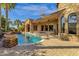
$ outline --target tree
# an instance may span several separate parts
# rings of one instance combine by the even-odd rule
[[[19,31],[23,31],[24,29],[24,25],[22,24],[23,25],[19,25],[18,29]]]
[[[14,3],[2,3],[2,7],[5,9],[6,17],[5,29],[5,31],[8,31],[8,25],[9,27],[8,22],[8,10],[14,9],[16,4]]]
[[[58,8],[59,4],[60,3],[56,3],[56,7]]]
[[[3,16],[1,16],[1,29],[2,27],[4,31],[5,28],[6,18]]]
[[[0,28],[1,26],[1,2],[0,4]]]
[[[16,26],[17,24],[17,29],[19,26],[20,24],[21,26],[21,21],[18,19],[17,18],[14,22]]]

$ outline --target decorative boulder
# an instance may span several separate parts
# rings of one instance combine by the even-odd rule
[[[18,44],[17,39],[16,37],[7,37],[7,38],[3,40],[3,47],[8,48],[10,48],[16,46]]]

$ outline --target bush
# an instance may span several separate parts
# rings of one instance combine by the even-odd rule
[[[67,35],[63,35],[59,38],[64,41],[69,41],[69,36]]]
[[[78,37],[78,43],[79,41],[79,35],[76,35],[77,39]]]
[[[18,30],[21,31],[24,29],[24,25],[19,25]]]

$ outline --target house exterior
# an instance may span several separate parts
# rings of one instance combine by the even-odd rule
[[[28,32],[46,32],[56,34],[58,35],[63,34],[75,34],[79,35],[79,4],[75,3],[77,4],[69,3],[71,4],[65,3],[60,3],[56,5],[58,6],[58,10],[55,12],[47,16],[45,16],[41,18],[38,20],[33,20],[27,19],[29,20],[25,21],[25,31]]]

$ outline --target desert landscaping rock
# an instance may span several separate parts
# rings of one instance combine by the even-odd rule
[[[3,47],[10,48],[16,46],[18,44],[16,36],[12,35],[8,35],[10,36],[6,36],[6,37],[3,41]]]

